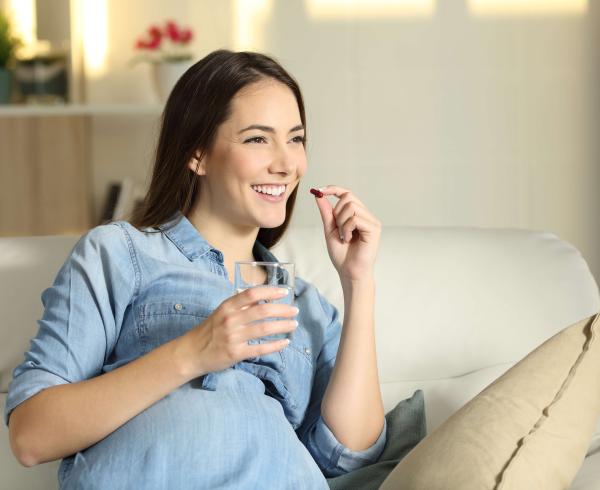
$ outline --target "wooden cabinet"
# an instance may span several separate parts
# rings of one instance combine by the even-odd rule
[[[88,119],[84,116],[45,116],[37,117],[21,116],[17,117],[0,117],[0,235],[39,235],[72,233],[80,233],[89,228],[91,223],[89,181]]]
[[[0,236],[64,234],[81,234],[96,224],[92,214],[92,173],[93,117],[158,116],[163,108],[159,106],[129,106],[125,105],[103,106],[66,105],[54,107],[0,106]]]

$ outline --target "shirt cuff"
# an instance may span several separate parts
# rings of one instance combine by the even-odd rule
[[[70,383],[67,380],[53,373],[40,369],[28,369],[20,374],[11,381],[9,388],[4,410],[4,424],[8,427],[10,412],[21,403],[44,389],[52,386]]]
[[[370,447],[360,451],[352,450],[340,443],[320,415],[315,424],[313,435],[313,441],[321,460],[321,467],[326,477],[335,477],[374,463],[377,461],[383,451],[386,441],[387,421],[384,416],[384,424],[381,432],[378,438]]]

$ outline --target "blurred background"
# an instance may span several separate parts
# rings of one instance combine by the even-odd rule
[[[300,81],[307,108],[309,169],[301,185],[293,225],[321,223],[308,187],[335,184],[350,188],[386,225],[520,228],[549,231],[579,248],[599,283],[600,273],[600,200],[599,75],[600,1],[577,0],[169,0],[0,0],[0,8],[12,32],[5,40],[19,39],[12,57],[2,64],[2,25],[0,21],[0,81],[9,80],[0,112],[0,236],[81,233],[105,220],[125,216],[147,186],[166,90],[179,71],[217,48],[262,51],[275,57]]]

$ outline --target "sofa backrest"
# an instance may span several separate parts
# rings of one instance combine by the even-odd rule
[[[433,429],[490,382],[546,339],[567,326],[600,310],[600,296],[594,279],[577,249],[550,233],[512,229],[447,228],[432,227],[388,227],[383,230],[375,271],[377,300],[375,316],[378,361],[386,411],[419,388],[425,392],[429,430]],[[0,327],[0,391],[6,391],[14,367],[21,361],[32,337],[36,334],[42,310],[40,296],[43,289],[49,286],[77,240],[75,236],[0,238],[0,308],[3,317]],[[343,298],[339,280],[328,256],[321,226],[291,228],[273,251],[279,260],[297,263],[297,275],[312,283],[343,313]]]
[[[0,392],[6,391],[12,375],[12,369],[23,360],[25,351],[29,348],[29,340],[36,335],[38,328],[37,321],[42,315],[41,292],[51,285],[59,269],[66,259],[79,237],[73,236],[44,236],[42,237],[0,237],[0,311],[2,311],[2,319],[0,323]]]
[[[385,409],[390,410],[397,402],[410,396],[417,389],[423,389],[425,396],[428,432],[434,429],[485,387],[545,340],[569,325],[600,311],[600,296],[597,285],[585,261],[577,249],[552,233],[519,229],[490,229],[459,227],[384,227],[375,269],[376,291],[375,321],[379,370]],[[337,275],[329,259],[321,227],[292,228],[272,250],[279,259],[297,262],[297,275],[311,282],[343,313],[343,298]]]

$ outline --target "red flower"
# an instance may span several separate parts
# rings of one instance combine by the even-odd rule
[[[137,49],[148,50],[154,50],[158,48],[160,46],[161,42],[160,38],[155,38],[148,41],[149,40],[138,39],[136,42],[135,46]]]
[[[174,45],[187,45],[192,39],[194,35],[191,29],[181,27],[173,20],[168,20],[164,25],[164,30],[156,24],[149,25],[145,36],[136,39],[135,44],[135,49],[141,50],[160,51],[163,39],[168,39]],[[168,45],[166,54],[168,54],[169,47]]]
[[[179,29],[174,21],[168,21],[166,24],[165,28],[165,32],[167,36],[168,36],[170,40],[176,43],[180,40],[180,33]]]
[[[149,41],[149,42],[147,45],[148,49],[154,50],[159,48],[161,44],[161,39],[160,37],[156,37]]]
[[[189,29],[185,29],[180,32],[180,40],[182,44],[186,44],[190,42],[193,38],[193,34],[191,30]]]
[[[162,33],[159,27],[155,25],[153,25],[148,29],[148,33],[149,33],[152,39],[159,39],[162,37]]]

